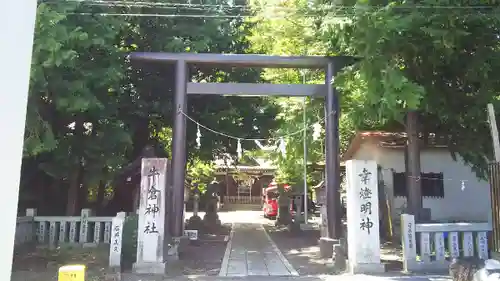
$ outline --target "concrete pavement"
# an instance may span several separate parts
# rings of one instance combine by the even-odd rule
[[[314,276],[249,276],[241,277],[199,276],[189,276],[159,279],[150,279],[144,276],[140,277],[127,278],[127,276],[123,276],[123,281],[165,281],[169,280],[174,281],[189,281],[193,280],[200,281],[451,281],[450,277],[437,275],[421,276],[391,275],[378,276],[368,275],[358,275],[340,274],[342,275]]]
[[[261,224],[249,223],[234,223],[230,240],[227,246],[226,253],[223,260],[219,276],[233,277],[238,276],[298,276],[297,272],[283,255],[271,239]]]
[[[280,276],[256,276],[234,277],[206,276],[193,276],[169,277],[161,276],[141,275],[122,273],[121,276],[113,278],[108,277],[96,278],[88,278],[88,281],[92,281],[96,280],[103,281],[452,281],[448,276],[432,275],[427,276],[395,275],[397,274],[376,276],[368,275],[349,275],[349,274],[321,276],[290,276],[286,277]],[[10,281],[57,281],[57,274],[42,272],[33,272],[14,272]]]

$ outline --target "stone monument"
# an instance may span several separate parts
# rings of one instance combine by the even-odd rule
[[[287,191],[288,189],[282,184],[278,184],[278,189],[277,187],[278,195],[278,214],[277,218],[275,222],[275,225],[284,225],[289,226],[292,222],[292,220],[290,212],[290,196],[288,192]]]
[[[208,184],[206,192],[207,199],[205,217],[204,215],[203,221],[205,222],[205,226],[209,229],[215,226],[221,225],[221,221],[219,219],[217,212],[217,206],[218,201],[217,194],[219,190],[219,184],[215,179],[209,184]]]
[[[126,216],[126,212],[121,212],[116,215],[112,220],[112,231],[110,244],[109,263],[110,268],[115,269],[119,269],[121,266],[122,244],[123,240],[123,228]]]
[[[328,227],[327,207],[325,203],[322,203],[321,207],[320,208],[320,216],[321,220],[320,229],[320,237],[319,242],[320,254],[321,258],[331,258],[333,255],[333,248],[335,244],[339,244],[340,242],[334,239],[329,238]]]
[[[320,227],[320,238],[318,242],[319,243],[320,255],[321,258],[332,258],[334,254],[334,247],[340,245],[340,241],[336,239],[329,238],[328,225],[327,209],[326,202],[326,189],[324,186],[324,181],[317,186],[317,194],[318,202],[320,205],[320,220],[321,218]]]
[[[186,229],[191,230],[196,230],[201,231],[203,228],[203,222],[199,215],[199,207],[200,193],[198,187],[199,186],[195,186],[193,192],[193,197],[192,195],[193,201],[193,214],[188,220],[187,226]]]
[[[143,158],[141,168],[140,203],[138,213],[138,224],[137,259],[133,266],[134,273],[155,274],[165,274],[166,266],[168,243],[168,239],[166,221],[166,203],[167,173],[168,159],[164,158]]]
[[[348,160],[346,164],[347,192],[347,203],[348,253],[349,269],[352,274],[363,273],[380,273],[385,271],[384,265],[381,264],[380,255],[379,213],[378,194],[378,176],[377,165],[375,161],[357,160]]]

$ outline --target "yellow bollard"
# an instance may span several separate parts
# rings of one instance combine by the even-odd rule
[[[63,266],[59,268],[58,277],[58,281],[85,281],[85,269],[86,269],[85,265],[66,265],[68,266]]]

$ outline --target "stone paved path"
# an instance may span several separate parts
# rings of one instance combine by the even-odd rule
[[[293,268],[270,238],[261,224],[243,223],[234,223],[231,235],[226,251],[219,276],[298,276],[297,271]]]

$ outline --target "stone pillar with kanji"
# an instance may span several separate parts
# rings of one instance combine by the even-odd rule
[[[346,162],[347,194],[347,227],[348,253],[349,269],[351,273],[380,273],[385,271],[384,265],[381,263],[380,256],[379,212],[378,199],[378,176],[377,165],[375,161],[359,160],[350,160]]]
[[[137,259],[133,266],[134,273],[155,274],[165,274],[168,248],[168,228],[166,224],[166,208],[167,200],[166,196],[168,159],[164,158],[142,158],[141,172],[140,201],[138,210],[137,255]]]

